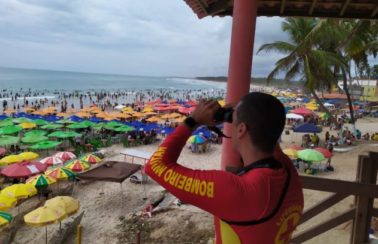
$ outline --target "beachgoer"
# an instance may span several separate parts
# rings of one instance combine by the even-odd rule
[[[285,120],[285,110],[281,102],[273,96],[263,93],[253,92],[245,96],[233,110],[231,139],[233,147],[240,155],[244,166],[238,174],[217,170],[195,170],[184,167],[176,163],[181,151],[194,129],[201,125],[214,126],[214,114],[221,106],[215,101],[200,102],[188,119],[167,137],[148,162],[145,169],[146,173],[182,201],[196,206],[207,211],[215,216],[216,236],[216,243],[289,243],[293,231],[299,223],[303,208],[303,193],[297,172],[291,161],[278,146],[277,142],[284,128]]]

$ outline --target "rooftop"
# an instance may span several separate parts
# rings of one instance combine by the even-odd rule
[[[287,17],[291,16],[337,18],[347,18],[370,19],[378,19],[378,0],[259,0],[258,5],[258,10],[257,12],[258,16],[274,16]],[[198,17],[199,18],[203,18],[207,16],[228,16],[232,15],[234,0],[184,0]]]

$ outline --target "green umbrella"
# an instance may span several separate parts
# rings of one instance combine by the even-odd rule
[[[23,117],[18,118],[14,119],[13,120],[14,123],[18,123],[18,124],[22,123],[33,122],[31,120]]]
[[[34,123],[39,126],[47,125],[49,123],[45,120],[41,119],[35,119],[37,120],[33,120],[33,124]]]
[[[26,136],[42,136],[47,134],[47,131],[41,130],[32,130],[27,132],[23,135]]]
[[[99,124],[95,124],[91,126],[94,130],[102,130],[100,129],[104,128],[105,124],[103,123],[97,123]]]
[[[22,127],[20,126],[14,125],[11,125],[7,126],[0,128],[0,134],[4,134],[5,135],[10,134],[14,134],[22,130]]]
[[[6,212],[1,211],[0,214],[0,226],[9,224],[12,220],[13,218],[11,214]]]
[[[127,132],[136,130],[132,127],[125,125],[124,126],[118,127],[114,129],[114,131],[121,132]]]
[[[0,121],[0,127],[9,126],[15,124],[11,121],[13,120],[9,118],[7,119],[3,119],[5,120]]]
[[[60,124],[56,124],[50,123],[52,124],[48,124],[41,127],[43,129],[51,130],[56,129],[62,128],[64,126]]]
[[[299,158],[306,161],[315,162],[321,161],[325,159],[323,154],[316,150],[312,149],[304,149],[306,150],[302,150],[298,151],[298,158]]]
[[[47,137],[43,135],[28,135],[30,136],[26,136],[21,139],[22,142],[28,144],[32,144],[37,143],[39,142],[48,140],[48,137]]]
[[[19,140],[19,137],[10,136],[2,135],[4,136],[0,136],[0,146],[5,146],[15,144],[17,144]]]
[[[75,123],[75,122],[69,119],[62,119],[58,121],[55,123],[64,124],[71,124]]]
[[[74,129],[81,129],[88,128],[89,126],[85,124],[79,123],[75,123],[77,124],[72,124],[67,126],[67,128]]]
[[[83,120],[85,121],[80,122],[80,124],[83,124],[89,126],[87,127],[94,125],[95,123],[88,120]]]
[[[49,134],[48,137],[66,138],[75,137],[81,136],[82,135],[73,131],[56,131],[54,132]]]
[[[125,125],[124,124],[114,121],[112,121],[108,123],[107,122],[106,126],[111,127],[117,127]]]
[[[48,149],[53,148],[59,145],[60,143],[61,145],[61,142],[53,141],[43,141],[41,142],[40,142],[36,144],[29,147],[29,149],[33,149],[37,150],[42,149]]]

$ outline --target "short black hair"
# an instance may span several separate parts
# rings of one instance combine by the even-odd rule
[[[237,108],[237,123],[245,123],[248,129],[251,140],[254,146],[260,150],[269,153],[273,152],[278,140],[282,133],[284,128],[286,117],[285,109],[282,103],[278,99],[271,95],[259,92],[251,92],[242,98],[241,102]]]

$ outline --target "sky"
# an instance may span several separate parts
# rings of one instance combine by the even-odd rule
[[[227,76],[232,18],[228,17],[207,17],[200,20],[196,16],[183,0],[132,0],[113,0],[109,1],[97,0],[0,0],[0,66],[102,73],[156,76],[183,76],[187,77],[204,76]],[[275,63],[282,55],[274,53],[261,53],[256,56],[256,51],[262,44],[279,40],[287,40],[286,36],[281,30],[281,18],[260,17],[257,21],[252,72],[254,77],[266,76],[273,68]]]

